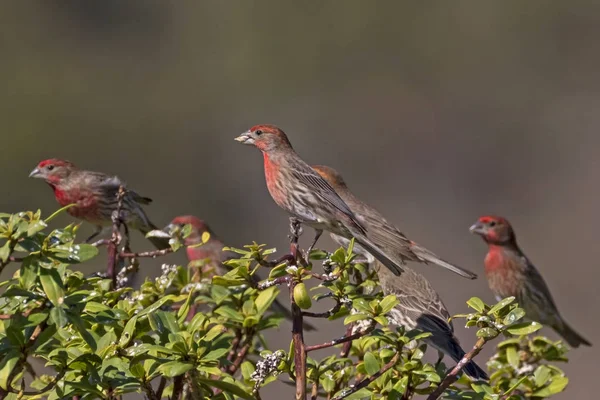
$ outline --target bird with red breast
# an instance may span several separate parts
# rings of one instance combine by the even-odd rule
[[[508,297],[514,296],[520,307],[524,309],[527,318],[541,323],[550,327],[566,340],[573,348],[582,345],[592,346],[590,342],[572,328],[560,314],[549,289],[541,274],[517,244],[515,232],[507,219],[497,216],[481,216],[475,224],[470,227],[471,232],[482,237],[488,246],[488,251],[484,259],[485,272],[490,288],[498,300]]]
[[[79,169],[71,162],[55,158],[42,161],[30,172],[29,177],[42,179],[52,188],[56,200],[62,207],[73,204],[66,212],[76,218],[90,223],[96,226],[96,232],[86,240],[91,240],[100,233],[103,227],[112,225],[112,213],[117,209],[119,187],[124,186],[125,193],[122,199],[121,219],[128,228],[140,230],[144,235],[157,227],[149,220],[141,205],[151,204],[151,199],[140,195],[134,191],[127,188],[125,183],[116,176],[98,172]],[[169,247],[168,239],[156,237],[148,237],[153,245],[159,249],[164,249]]]

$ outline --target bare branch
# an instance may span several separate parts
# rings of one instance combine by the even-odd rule
[[[309,352],[326,348],[332,347],[339,344],[355,340],[364,336],[365,336],[373,331],[375,327],[375,324],[371,324],[369,327],[361,331],[348,335],[342,337],[326,343],[306,347],[306,352]]]
[[[448,387],[458,380],[458,375],[469,362],[471,362],[474,357],[480,353],[483,347],[488,340],[484,338],[479,338],[472,350],[463,357],[444,379],[436,389],[435,391],[430,394],[427,398],[427,400],[435,400],[439,398],[444,392]]]
[[[401,353],[397,352],[393,358],[385,365],[383,367],[380,371],[373,375],[369,377],[364,379],[360,382],[352,387],[343,391],[340,395],[333,398],[332,400],[339,400],[343,399],[360,390],[361,389],[366,387],[394,366],[398,362]]]

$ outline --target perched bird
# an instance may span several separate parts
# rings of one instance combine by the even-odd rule
[[[356,242],[360,244],[395,274],[399,275],[402,271],[402,260],[373,243],[368,236],[366,228],[362,225],[346,203],[340,197],[327,181],[323,178],[298,156],[284,132],[276,126],[270,125],[256,125],[236,138],[235,140],[244,144],[256,146],[263,154],[266,183],[269,191],[276,204],[303,223],[315,229],[316,235],[308,254],[324,230],[328,231],[349,239],[354,237]]]
[[[547,285],[539,272],[518,246],[515,234],[510,224],[505,218],[494,216],[482,216],[475,224],[470,227],[471,232],[480,235],[488,245],[488,251],[484,262],[486,275],[491,290],[498,299],[514,296],[520,307],[524,309],[528,318],[551,327],[573,347],[577,347],[582,344],[591,346],[591,343],[584,338],[569,326],[561,316],[555,304]]]
[[[183,228],[187,224],[191,225],[192,229],[190,235],[185,238],[185,241],[187,257],[190,262],[199,261],[205,261],[206,272],[209,267],[217,275],[224,275],[231,269],[222,262],[238,257],[237,254],[223,250],[225,246],[223,242],[219,239],[204,221],[192,215],[176,216],[169,225],[162,230],[168,233],[172,232],[175,227]],[[293,318],[290,310],[276,299],[271,306],[273,311],[283,315],[286,319],[291,320]],[[314,331],[315,327],[308,323],[304,322],[304,329],[308,331]],[[206,243],[202,244],[202,237],[204,233],[209,233],[209,237]],[[252,276],[256,284],[261,280],[256,274]]]
[[[404,326],[408,329],[419,329],[424,332],[430,332],[431,336],[425,339],[425,342],[440,352],[449,356],[456,362],[462,359],[465,353],[454,333],[453,325],[449,321],[450,315],[438,294],[425,277],[406,267],[400,276],[396,276],[376,262],[373,267],[377,273],[382,290],[385,295],[395,295],[399,302],[388,314],[391,322],[397,325]],[[469,376],[475,379],[489,380],[486,372],[471,360],[464,368],[464,372]]]
[[[67,209],[67,213],[77,218],[96,225],[96,232],[86,240],[89,241],[99,234],[104,226],[112,225],[112,213],[117,209],[117,196],[120,186],[124,186],[126,191],[122,201],[121,217],[128,228],[140,230],[144,235],[157,227],[148,218],[141,206],[143,204],[149,204],[152,200],[126,188],[124,183],[117,177],[98,172],[82,170],[78,168],[71,162],[58,159],[49,159],[40,162],[34,170],[30,173],[29,177],[44,179],[53,190],[56,200],[62,207],[72,204],[76,205]],[[163,238],[152,237],[148,239],[159,249],[169,248],[168,240]]]
[[[409,239],[395,227],[391,224],[376,210],[356,197],[349,189],[341,175],[335,169],[320,165],[311,167],[332,186],[337,193],[350,208],[360,223],[366,230],[370,240],[387,254],[391,254],[403,262],[412,261],[427,264],[432,264],[449,270],[463,277],[474,279],[478,276],[467,270],[452,264],[440,258],[432,252]],[[348,241],[341,238],[334,231],[332,238],[343,245],[347,245]]]

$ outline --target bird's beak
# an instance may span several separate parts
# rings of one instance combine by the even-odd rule
[[[38,168],[34,168],[29,175],[30,178],[37,178],[41,177],[41,172]]]
[[[484,225],[479,222],[474,223],[469,229],[470,232],[474,234],[485,235],[485,230]]]
[[[234,139],[235,140],[243,144],[251,145],[254,144],[254,140],[251,135],[251,133],[250,131],[246,131]]]

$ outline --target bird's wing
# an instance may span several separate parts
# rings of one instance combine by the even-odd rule
[[[109,198],[116,197],[120,186],[123,186],[131,199],[140,204],[151,204],[152,199],[140,195],[136,192],[130,189],[128,189],[126,183],[122,181],[119,177],[105,174],[103,173],[91,171],[87,171],[88,176],[91,184],[100,188]]]
[[[526,310],[530,309],[527,316],[535,320],[537,316],[529,314],[550,315],[556,316],[560,318],[557,308],[550,291],[545,281],[539,272],[527,257],[523,256],[522,261],[526,263],[527,267],[525,269],[525,285],[523,285],[523,290],[525,290],[529,293],[519,296],[524,300],[516,299],[519,301],[527,301],[527,305],[523,304],[522,306],[527,307]],[[547,321],[539,321],[544,323]]]
[[[363,225],[359,222],[357,218],[349,207],[335,191],[331,185],[315,171],[310,166],[301,164],[302,167],[298,167],[292,168],[292,172],[293,176],[306,186],[314,189],[312,192],[334,208],[341,212],[346,216],[359,228],[364,232],[366,231]]]

